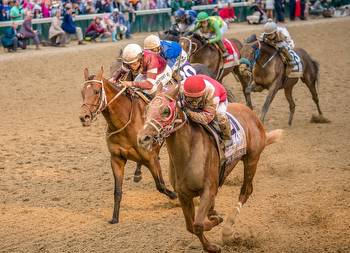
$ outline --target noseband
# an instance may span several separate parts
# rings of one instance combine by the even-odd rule
[[[182,119],[178,118],[178,111],[176,105],[176,101],[171,97],[165,94],[164,96],[172,102],[175,103],[174,106],[174,110],[175,110],[168,118],[162,122],[154,118],[148,119],[145,123],[144,127],[145,129],[148,124],[152,127],[157,131],[157,135],[153,137],[154,142],[157,142],[158,144],[162,144],[165,138],[166,138],[179,129],[187,122],[187,115],[183,112],[184,118],[185,119]],[[158,98],[162,99],[162,97],[157,95],[154,99]],[[168,124],[164,125],[164,121],[167,123],[170,121],[172,121]]]

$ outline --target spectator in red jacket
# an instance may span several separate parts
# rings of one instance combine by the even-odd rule
[[[235,14],[234,7],[233,8],[229,2],[226,7],[225,7],[219,11],[219,16],[226,22],[234,22],[234,21],[236,18]]]
[[[101,18],[99,17],[95,17],[94,20],[92,20],[89,26],[86,31],[86,35],[85,37],[95,41],[97,38],[101,36],[105,33],[105,29],[102,27],[101,22]]]

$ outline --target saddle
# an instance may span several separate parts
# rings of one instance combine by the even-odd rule
[[[212,135],[215,141],[219,156],[220,160],[219,171],[219,186],[222,186],[226,169],[226,168],[230,167],[233,163],[241,159],[242,156],[246,154],[246,138],[245,133],[243,128],[237,120],[237,119],[227,112],[226,112],[231,124],[231,140],[223,140],[221,137],[219,125],[215,121],[208,125],[202,125],[207,132]]]

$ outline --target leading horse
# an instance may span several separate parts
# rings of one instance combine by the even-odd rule
[[[294,85],[298,82],[299,78],[288,77],[285,64],[275,48],[257,39],[256,35],[252,35],[246,39],[246,41],[240,51],[241,57],[241,64],[239,68],[245,84],[246,88],[244,92],[247,104],[252,109],[252,104],[250,94],[252,92],[259,92],[265,89],[268,89],[268,93],[262,109],[261,121],[264,122],[267,111],[276,94],[280,89],[284,89],[285,96],[289,104],[290,113],[288,123],[290,126],[292,123],[295,110],[295,105],[292,93]],[[300,79],[305,83],[309,90],[316,105],[319,114],[318,117],[313,116],[312,120],[316,122],[323,123],[329,122],[322,114],[319,103],[319,99],[317,91],[317,86],[319,82],[319,63],[315,60],[303,49],[297,48],[295,51],[301,59],[303,67],[303,73]]]
[[[158,157],[160,146],[155,147],[153,151],[147,151],[141,148],[137,144],[137,134],[144,124],[144,111],[147,104],[143,98],[136,94],[131,90],[127,90],[111,82],[103,77],[103,67],[98,74],[90,76],[87,69],[84,70],[85,81],[82,89],[83,103],[80,114],[80,119],[83,126],[89,126],[99,113],[102,113],[107,123],[106,141],[111,157],[111,165],[115,181],[114,196],[114,209],[112,219],[110,223],[114,224],[119,222],[119,217],[120,205],[122,197],[122,188],[125,165],[128,159],[146,166],[150,171],[156,183],[157,190],[172,199],[177,198],[175,193],[166,188],[162,175],[161,169]]]
[[[178,102],[179,94],[178,86],[156,96],[150,104],[147,113],[146,123],[138,135],[138,143],[149,151],[156,142],[161,142],[165,137],[170,163],[170,180],[172,185],[177,193],[185,218],[187,230],[198,237],[207,252],[220,252],[220,248],[208,241],[203,232],[208,231],[223,221],[217,214],[214,208],[215,199],[219,186],[219,167],[220,159],[215,141],[202,126],[187,119]],[[242,160],[244,164],[244,179],[237,205],[226,219],[222,232],[223,241],[227,241],[233,233],[232,226],[241,208],[247,201],[253,190],[253,180],[261,153],[266,146],[277,141],[281,135],[281,130],[275,130],[266,134],[262,124],[254,112],[243,104],[233,103],[228,105],[228,111],[237,118],[244,129],[246,138],[247,148],[246,154],[232,162],[223,175],[225,180],[238,162]],[[193,198],[200,195],[200,203],[196,214],[194,206]]]

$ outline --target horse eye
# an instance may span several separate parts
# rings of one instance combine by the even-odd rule
[[[94,94],[97,95],[99,94],[99,90],[94,90]]]
[[[169,117],[170,115],[170,111],[169,107],[167,107],[163,110],[162,115],[164,117]]]

